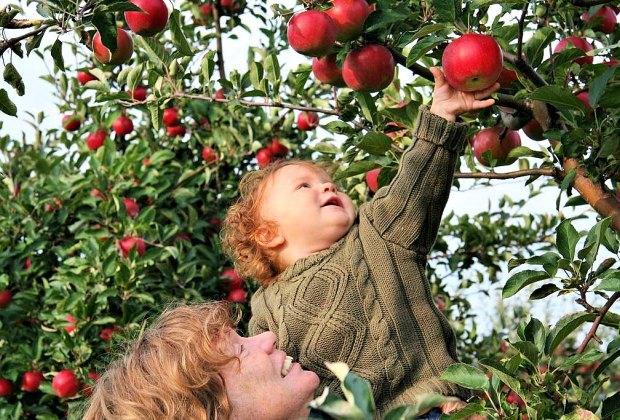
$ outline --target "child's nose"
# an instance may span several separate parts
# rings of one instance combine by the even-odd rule
[[[323,184],[323,191],[325,192],[329,191],[334,192],[336,191],[336,187],[334,183],[332,182],[328,182]]]

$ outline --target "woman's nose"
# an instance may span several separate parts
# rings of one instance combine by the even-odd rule
[[[250,338],[250,340],[254,340],[254,344],[259,348],[267,353],[273,352],[277,347],[276,345],[277,341],[277,336],[272,332],[268,331]]]

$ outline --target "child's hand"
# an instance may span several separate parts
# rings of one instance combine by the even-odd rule
[[[496,83],[492,86],[482,91],[470,92],[465,92],[459,91],[453,88],[448,84],[442,71],[437,67],[431,67],[430,70],[434,77],[435,83],[432,106],[430,112],[442,117],[449,121],[454,122],[459,114],[472,110],[476,110],[488,107],[495,103],[495,99],[490,99],[482,100],[495,92],[499,87],[499,83]]]
[[[460,400],[454,401],[438,405],[442,412],[447,414],[454,411],[459,410],[467,405],[464,401]],[[472,420],[486,420],[488,416],[484,415],[480,415],[476,414],[477,415],[472,415],[467,417],[467,419]]]

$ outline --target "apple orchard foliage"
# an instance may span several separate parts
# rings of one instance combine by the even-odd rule
[[[250,315],[246,300],[256,285],[221,275],[232,266],[222,252],[217,234],[219,223],[235,196],[240,175],[277,157],[321,160],[334,170],[337,179],[359,205],[372,196],[363,179],[373,169],[372,187],[386,185],[395,174],[419,106],[432,92],[426,67],[439,64],[445,46],[468,29],[492,35],[504,51],[517,58],[522,51],[528,66],[509,59],[503,65],[516,72],[518,79],[502,88],[499,104],[538,102],[534,114],[544,120],[539,106],[550,105],[541,151],[519,146],[500,162],[489,152],[479,154],[490,166],[518,161],[520,170],[557,168],[555,179],[536,172],[519,182],[530,198],[516,201],[507,195],[490,211],[473,216],[446,215],[429,261],[429,278],[435,298],[457,332],[461,360],[473,366],[455,365],[444,377],[479,392],[465,410],[487,414],[493,418],[568,418],[582,408],[609,418],[620,411],[618,357],[620,350],[617,298],[619,289],[618,236],[604,217],[581,233],[560,212],[567,205],[595,215],[573,187],[576,171],[560,171],[562,163],[577,158],[594,183],[614,191],[620,168],[620,89],[617,67],[605,64],[618,56],[619,25],[598,27],[596,19],[581,20],[582,13],[596,14],[600,8],[567,1],[501,2],[490,16],[491,0],[376,1],[359,37],[335,44],[331,60],[341,67],[349,52],[365,45],[388,46],[398,64],[395,80],[380,93],[357,92],[320,83],[312,73],[312,58],[293,68],[282,66],[288,53],[287,20],[304,5],[268,6],[262,1],[207,3],[177,1],[164,30],[150,38],[137,35],[126,26],[123,12],[140,10],[130,3],[113,0],[78,2],[35,2],[43,21],[27,28],[33,35],[16,41],[10,36],[18,21],[32,18],[13,6],[2,11],[4,82],[0,88],[0,112],[16,115],[12,95],[32,94],[10,57],[40,54],[53,57],[55,70],[45,78],[56,93],[59,112],[66,117],[53,128],[24,139],[1,135],[0,234],[0,356],[0,417],[55,418],[74,412],[98,373],[102,371],[118,336],[137,336],[144,320],[173,300],[231,299],[244,310],[243,329]],[[480,288],[502,289],[507,300],[533,283],[530,300],[567,295],[581,305],[554,325],[545,325],[519,307],[493,317],[499,321],[490,335],[478,335],[469,296]],[[495,107],[462,117],[470,123],[470,135],[494,125],[516,130],[532,120],[531,108],[514,105],[517,111]],[[97,30],[103,46],[114,51],[118,24],[132,38],[135,50],[118,65],[103,65],[88,48]],[[552,56],[548,53],[566,36],[585,37],[594,47],[590,64],[579,49],[567,48]],[[529,214],[525,207],[529,199],[544,193],[560,210],[552,215]],[[247,50],[248,71],[232,68],[221,59],[218,49]],[[468,145],[458,171],[477,174],[481,186],[489,169],[479,164]],[[581,347],[574,330],[596,326],[595,333],[607,339],[604,347],[591,338]],[[69,370],[80,383],[76,389],[68,372],[58,378],[71,379],[59,398],[51,379]],[[372,416],[357,400],[347,408],[361,418]],[[251,46],[236,40],[238,30],[251,33]],[[309,1],[305,6],[316,11],[330,7],[328,3]],[[31,115],[35,129],[46,115]],[[318,132],[309,116],[320,116]],[[586,103],[574,96],[587,90]],[[405,410],[393,418],[406,418]]]

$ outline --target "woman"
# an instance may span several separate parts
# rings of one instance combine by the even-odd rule
[[[320,381],[314,372],[303,370],[298,363],[290,364],[285,353],[277,349],[275,335],[269,332],[248,338],[241,337],[236,333],[229,306],[221,302],[191,305],[181,305],[165,310],[153,325],[131,344],[124,356],[112,363],[96,385],[84,418],[88,420],[103,419],[250,419],[254,420],[307,418],[309,411],[307,406]]]

